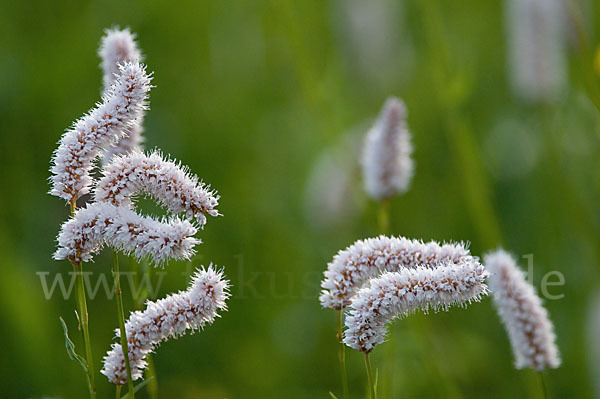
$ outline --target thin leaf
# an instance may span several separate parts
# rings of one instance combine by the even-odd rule
[[[65,345],[67,353],[69,358],[79,363],[79,364],[84,370],[86,374],[88,374],[87,363],[86,359],[79,355],[75,351],[75,346],[69,337],[68,333],[68,329],[65,322],[62,317],[59,317],[63,329],[65,340]]]
[[[151,376],[135,386],[134,389],[134,393],[138,393],[137,392],[155,378],[153,377],[155,376]],[[121,399],[127,399],[129,396],[129,391],[128,393],[121,397]]]
[[[336,394],[333,394],[330,390],[329,395],[330,395],[332,399],[339,399],[334,395]]]

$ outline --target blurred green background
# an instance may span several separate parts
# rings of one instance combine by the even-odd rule
[[[410,192],[392,200],[392,233],[415,238],[470,241],[473,254],[480,255],[501,245],[519,256],[533,253],[535,285],[550,271],[561,271],[566,283],[549,291],[564,298],[545,302],[556,327],[563,365],[545,376],[552,397],[593,397],[600,359],[598,337],[588,326],[600,311],[590,303],[599,288],[600,236],[600,114],[593,104],[595,80],[590,57],[600,35],[600,7],[592,2],[577,2],[588,50],[577,39],[577,24],[566,22],[564,54],[568,67],[559,95],[551,101],[524,101],[511,90],[507,53],[506,3],[498,1],[275,1],[267,2],[48,1],[0,2],[0,268],[0,340],[4,349],[0,362],[0,397],[36,398],[47,397],[82,398],[87,394],[81,369],[67,357],[59,317],[65,318],[79,351],[84,353],[74,314],[75,298],[44,297],[39,272],[47,272],[48,282],[60,273],[68,281],[69,263],[52,261],[56,235],[69,210],[61,200],[47,195],[50,157],[62,132],[100,99],[101,75],[96,51],[104,29],[116,25],[135,31],[149,69],[155,72],[150,109],[145,120],[146,149],[157,147],[181,161],[220,192],[222,217],[210,219],[199,236],[204,241],[193,261],[167,264],[158,297],[186,287],[191,268],[212,262],[223,267],[233,286],[228,312],[201,333],[164,343],[154,355],[161,398],[328,398],[328,390],[341,395],[335,335],[336,312],[319,308],[318,296],[321,273],[336,252],[356,240],[377,234],[377,205],[363,195],[356,150],[387,96],[400,96],[407,104],[415,149],[416,172]],[[393,341],[374,350],[373,363],[379,370],[381,397],[521,397],[539,394],[535,373],[515,370],[506,335],[489,300],[441,314],[419,315],[394,323]],[[95,366],[98,370],[117,325],[115,303],[100,295],[88,302]],[[347,349],[348,370],[353,397],[365,396],[366,381],[361,354]],[[90,281],[111,270],[110,251],[105,251],[84,269],[94,272]],[[114,397],[114,387],[97,375],[98,397]],[[124,272],[134,266],[122,256]],[[126,309],[134,307],[125,291]]]

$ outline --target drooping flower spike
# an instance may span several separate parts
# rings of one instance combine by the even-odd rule
[[[380,200],[397,194],[401,194],[408,190],[414,171],[414,165],[411,155],[413,150],[410,135],[406,125],[407,110],[404,104],[401,100],[392,97],[387,100],[378,119],[366,136],[362,158],[364,184],[367,192],[374,200]]]
[[[102,60],[101,65],[103,72],[103,80],[105,93],[109,91],[119,73],[119,66],[128,62],[132,63],[141,62],[142,56],[135,40],[135,34],[131,33],[128,28],[121,30],[116,28],[106,30],[105,34],[102,39],[98,54]],[[135,150],[140,150],[143,141],[142,130],[143,113],[140,113],[136,121],[127,127],[126,135],[124,135],[117,140],[115,144],[107,148],[103,160],[103,164],[108,163],[115,155],[128,153]]]
[[[466,263],[441,265],[435,268],[419,267],[412,269],[404,269],[397,272],[385,272],[380,277],[370,280],[369,286],[360,290],[358,294],[353,298],[348,316],[345,321],[347,328],[345,332],[344,343],[354,349],[368,354],[375,346],[384,342],[386,334],[386,324],[398,317],[408,316],[418,310],[422,310],[426,312],[430,309],[439,310],[445,310],[454,305],[465,306],[473,301],[477,301],[488,292],[485,283],[486,273],[482,265],[475,263]]]
[[[145,66],[137,63],[127,63],[120,66],[120,72],[119,76],[109,91],[103,98],[103,102],[75,123],[73,127],[62,136],[59,146],[53,156],[51,171],[53,175],[51,194],[73,202],[82,195],[88,193],[92,182],[90,171],[94,161],[101,153],[103,149],[112,145],[126,133],[126,129],[136,120],[145,109],[149,90],[151,77],[146,73]]]
[[[508,253],[500,249],[486,255],[484,259],[485,266],[490,273],[489,284],[497,311],[508,333],[515,359],[515,365],[516,369],[529,368],[541,371],[547,368],[556,368],[560,366],[559,352],[555,342],[556,338],[547,311],[543,306],[532,285],[525,280],[525,275],[518,267],[514,258]]]
[[[206,270],[197,270],[187,291],[176,293],[155,302],[148,301],[145,310],[132,312],[125,325],[128,344],[128,352],[133,381],[141,378],[147,365],[145,358],[151,352],[163,341],[181,336],[188,330],[192,333],[213,322],[215,318],[219,317],[218,310],[227,310],[226,301],[230,295],[228,291],[229,285],[222,272],[218,272],[211,266]],[[113,343],[104,360],[104,367],[101,371],[108,379],[112,383],[121,385],[127,383],[127,376],[125,362],[121,345],[117,343]],[[115,335],[120,336],[120,332],[118,328]]]
[[[54,255],[54,259],[59,260],[67,259],[74,264],[91,261],[93,254],[97,253],[106,245],[127,254],[133,254],[137,259],[148,258],[158,266],[170,259],[188,259],[195,253],[194,246],[202,242],[198,239],[193,237],[197,232],[197,228],[189,221],[176,218],[158,221],[148,216],[142,216],[125,207],[120,207],[107,203],[93,203],[77,211],[73,217],[62,225],[58,240],[58,248]]]
[[[217,216],[219,212],[215,209],[218,204],[219,196],[195,176],[190,174],[187,168],[178,163],[164,159],[159,152],[153,152],[148,155],[137,151],[127,155],[115,157],[112,162],[104,167],[102,171],[103,176],[99,181],[95,189],[94,198],[96,202],[107,202],[120,206],[132,206],[131,196],[140,193],[149,195],[174,214],[183,213],[189,218],[195,217],[202,228],[206,221],[206,215]]]
[[[357,241],[352,245],[336,254],[324,274],[325,277],[321,284],[322,290],[320,300],[323,307],[338,309],[348,306],[352,298],[369,279],[387,271],[388,272],[400,271],[405,268],[415,268],[419,266],[433,268],[440,264],[456,264],[467,263],[475,265],[479,264],[478,258],[471,255],[464,243],[440,244],[433,241],[425,243],[418,240],[413,240],[402,237],[390,237],[382,236]]]

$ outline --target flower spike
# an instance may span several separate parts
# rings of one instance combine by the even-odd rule
[[[145,66],[137,63],[126,63],[120,67],[120,75],[103,98],[103,102],[75,123],[61,138],[59,146],[53,156],[51,171],[52,188],[50,194],[63,198],[67,201],[74,202],[82,195],[88,193],[92,182],[90,172],[94,161],[101,153],[104,148],[114,144],[121,137],[125,134],[124,130],[130,126],[147,107],[146,103],[150,86],[151,77],[146,73]]]
[[[147,364],[144,358],[155,349],[161,342],[184,335],[187,330],[194,332],[213,322],[219,316],[218,311],[227,309],[226,301],[230,295],[228,291],[229,283],[224,277],[222,273],[215,270],[212,265],[207,269],[198,269],[193,277],[190,287],[187,291],[172,294],[155,302],[147,301],[145,310],[132,312],[125,325],[128,344],[128,353],[131,366],[132,380],[140,379]],[[119,343],[113,343],[104,360],[104,367],[101,371],[111,383],[121,385],[127,383],[126,367],[122,348]],[[116,329],[116,335],[120,338],[120,330]]]
[[[442,265],[433,269],[422,267],[418,267],[414,269],[405,269],[398,272],[388,272],[370,281],[369,287],[361,289],[353,300],[345,323],[348,328],[345,333],[344,343],[356,350],[368,353],[377,345],[384,342],[386,333],[386,324],[396,318],[409,315],[420,309],[426,312],[431,308],[436,311],[445,310],[454,305],[465,306],[473,301],[479,301],[482,296],[487,294],[487,288],[484,282],[487,275],[482,265],[471,263]]]
[[[108,202],[114,205],[123,206],[132,206],[131,196],[141,192],[158,200],[161,205],[176,214],[184,212],[187,218],[195,217],[202,228],[207,220],[205,215],[218,216],[217,208],[219,196],[203,183],[198,181],[197,177],[189,173],[188,169],[175,162],[163,159],[160,153],[154,151],[148,155],[137,151],[127,155],[115,157],[112,162],[104,167],[102,171],[103,176],[99,181],[96,187],[94,196],[96,202]]]
[[[67,259],[76,264],[92,260],[92,255],[99,252],[105,244],[128,255],[132,254],[139,259],[149,257],[157,266],[172,258],[177,260],[188,259],[195,253],[194,246],[202,241],[193,237],[197,233],[197,229],[189,221],[176,218],[169,220],[158,221],[146,216],[139,215],[134,211],[124,207],[119,207],[106,203],[94,203],[77,211],[73,217],[62,225],[61,231],[58,237],[58,248],[54,255],[54,259],[59,260]]]
[[[414,171],[414,163],[411,156],[413,150],[410,135],[406,125],[407,110],[404,104],[401,100],[392,97],[387,100],[376,123],[368,133],[365,140],[362,160],[365,189],[373,199],[380,200],[398,194],[402,194],[408,190]]]
[[[323,289],[320,298],[321,306],[336,309],[340,309],[350,304],[351,299],[368,280],[384,272],[400,271],[405,268],[415,268],[419,266],[433,268],[440,264],[452,264],[469,263],[475,265],[479,264],[478,258],[471,255],[465,244],[460,243],[450,244],[440,244],[433,241],[425,243],[419,240],[413,240],[402,237],[389,237],[381,235],[380,237],[357,241],[352,245],[336,254],[324,274],[325,278],[320,285]]]
[[[135,34],[131,33],[129,29],[120,30],[115,28],[106,30],[101,42],[98,54],[102,60],[101,65],[103,72],[104,91],[108,92],[113,84],[119,72],[119,65],[129,62],[141,62],[142,56],[135,40]],[[142,111],[136,121],[127,128],[126,134],[119,138],[115,144],[107,148],[103,160],[103,164],[108,163],[114,155],[125,154],[135,150],[140,150],[143,139],[142,133],[143,131],[142,123],[144,115]]]
[[[547,368],[556,368],[560,366],[559,352],[555,342],[556,338],[553,329],[553,325],[549,318],[548,313],[543,306],[532,285],[527,282],[523,273],[518,267],[514,258],[508,253],[500,249],[485,256],[484,261],[486,267],[490,273],[489,284],[497,311],[508,333],[515,359],[515,365],[516,369],[529,368],[541,371]]]

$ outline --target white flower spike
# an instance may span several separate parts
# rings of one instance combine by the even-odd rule
[[[388,272],[370,281],[369,287],[361,289],[352,302],[349,313],[345,321],[346,327],[344,343],[353,349],[367,353],[373,350],[375,346],[384,342],[386,333],[386,324],[396,318],[409,315],[420,309],[426,312],[430,309],[439,310],[445,310],[454,305],[465,306],[473,301],[479,301],[482,296],[487,294],[487,288],[484,281],[487,275],[482,265],[472,263],[450,264],[434,268],[418,267],[414,269],[404,269],[398,272]]]
[[[74,264],[78,264],[92,260],[92,255],[99,252],[105,244],[128,255],[133,254],[137,259],[150,258],[155,264],[159,265],[170,259],[189,259],[195,253],[194,246],[202,242],[198,239],[193,237],[197,232],[197,228],[188,221],[175,218],[168,220],[157,221],[147,216],[142,216],[127,208],[115,206],[108,203],[94,203],[77,211],[73,217],[62,225],[58,238],[58,248],[54,255],[54,259],[59,260],[68,259]]]
[[[419,240],[413,240],[402,237],[390,237],[382,236],[357,241],[352,245],[336,254],[324,274],[325,278],[320,285],[323,289],[320,296],[320,301],[323,307],[340,309],[350,304],[351,299],[370,278],[377,276],[383,272],[391,272],[400,271],[405,268],[415,268],[419,266],[433,268],[440,264],[454,264],[469,263],[475,266],[480,264],[478,258],[471,255],[465,244],[460,243],[450,244],[440,244],[433,241],[425,243]]]
[[[116,28],[106,30],[101,43],[98,53],[102,61],[101,66],[103,73],[104,92],[107,93],[110,89],[119,73],[119,66],[128,62],[133,63],[142,61],[142,56],[135,40],[135,34],[131,33],[127,28],[122,30]],[[126,154],[132,151],[141,149],[141,144],[143,141],[142,130],[143,113],[140,113],[136,121],[127,128],[126,135],[119,138],[115,144],[107,148],[103,160],[104,164],[108,163],[114,155]]]
[[[184,335],[187,330],[194,332],[213,322],[219,316],[218,312],[227,310],[226,301],[230,295],[228,291],[229,283],[224,277],[222,273],[215,270],[212,265],[206,270],[197,270],[187,291],[172,294],[155,302],[148,301],[145,310],[132,312],[125,325],[128,344],[128,352],[133,381],[142,378],[143,372],[147,365],[145,357],[155,349],[161,342]],[[127,383],[126,367],[122,349],[120,343],[113,343],[104,360],[104,367],[101,371],[111,383],[121,385]],[[116,329],[116,335],[120,338],[120,330]]]
[[[386,102],[377,121],[366,136],[362,158],[364,184],[367,192],[374,200],[380,200],[398,194],[402,194],[408,190],[414,171],[414,163],[411,157],[413,151],[410,134],[406,125],[407,112],[404,103],[396,98],[389,98]]]
[[[541,371],[547,368],[556,368],[560,366],[559,352],[555,342],[556,338],[546,310],[543,306],[532,285],[527,282],[523,273],[518,267],[514,258],[508,253],[500,249],[484,256],[484,264],[490,273],[489,284],[498,313],[508,333],[515,358],[515,365],[516,369],[529,368]]]
[[[53,185],[50,194],[63,198],[68,201],[75,201],[82,195],[88,193],[92,182],[90,172],[94,161],[101,153],[103,149],[113,144],[125,134],[123,130],[130,126],[147,107],[146,102],[150,88],[151,77],[147,74],[144,66],[136,63],[126,63],[120,67],[120,75],[103,100],[103,102],[75,123],[73,127],[62,136],[59,146],[53,156],[51,171],[53,175],[51,179]]]
[[[215,209],[218,204],[219,196],[195,176],[190,174],[187,168],[178,163],[164,159],[157,151],[146,155],[137,151],[127,155],[115,157],[112,162],[104,167],[102,171],[103,176],[99,181],[96,187],[94,196],[95,202],[107,202],[120,206],[132,206],[131,197],[139,193],[150,195],[171,212],[175,214],[184,212],[187,218],[195,217],[202,228],[206,221],[206,215],[217,216],[219,212]]]

